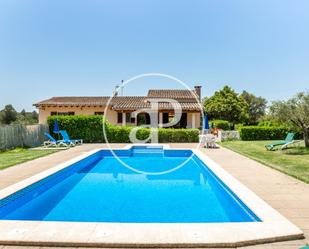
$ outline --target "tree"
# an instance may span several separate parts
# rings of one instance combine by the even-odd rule
[[[23,110],[19,113],[23,116],[26,117],[26,113],[25,109],[21,109]]]
[[[38,121],[38,117],[39,117],[38,113],[35,111],[34,110],[31,114],[31,118],[36,121]]]
[[[234,124],[238,122],[242,122],[248,118],[248,105],[242,96],[238,96],[236,92],[228,86],[224,86],[222,90],[216,92],[212,97],[204,99],[204,107],[205,111],[209,116],[211,118],[226,120]]]
[[[9,124],[17,120],[17,113],[13,106],[11,105],[6,105],[4,109],[1,112],[1,113],[0,117],[1,123],[5,124]]]
[[[297,128],[299,128],[303,131],[305,146],[309,148],[309,92],[301,92],[294,97],[286,101],[279,101],[273,102],[270,108],[271,113],[279,120],[290,124]]]
[[[248,106],[248,118],[247,123],[250,124],[257,124],[260,118],[264,116],[267,103],[266,99],[262,98],[263,97],[258,97],[252,94],[245,91],[244,90],[240,96],[247,102]]]

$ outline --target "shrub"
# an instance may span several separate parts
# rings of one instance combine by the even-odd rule
[[[160,143],[175,142],[181,143],[184,142],[198,142],[199,140],[199,130],[197,129],[183,129],[163,128],[159,128],[158,131],[159,141]]]
[[[224,120],[211,120],[210,123],[212,128],[215,128],[225,130],[230,130],[230,125],[228,121]]]
[[[107,125],[105,129],[108,142],[113,143],[128,143],[130,142],[129,137],[130,132],[132,128],[127,126],[119,126]]]
[[[235,128],[234,126],[235,130],[239,130],[241,127],[246,126],[244,124],[240,123],[239,124],[235,124]]]
[[[262,126],[244,126],[239,128],[240,136],[242,140],[248,140],[246,141],[253,140],[272,140],[285,139],[286,136],[289,131],[290,133],[290,129],[286,127],[282,127]]]
[[[258,126],[264,126],[271,127],[278,126],[276,127],[280,126],[281,127],[285,125],[281,125],[283,124],[279,122],[274,120],[263,120],[265,121],[260,121],[258,124]]]
[[[104,142],[103,129],[102,125],[103,123],[103,117],[99,115],[76,115],[72,116],[51,116],[48,118],[48,122],[51,134],[53,130],[54,120],[56,119],[58,120],[59,128],[62,130],[66,130],[72,139],[83,139],[83,141],[89,143]]]
[[[112,125],[105,121],[103,117],[98,115],[79,115],[74,116],[52,116],[48,118],[48,122],[51,134],[53,130],[54,120],[58,119],[59,128],[63,130],[67,130],[73,140],[79,138],[89,143],[103,142],[105,141],[103,132],[103,128],[102,124],[104,123],[105,127],[106,135],[108,142],[113,143],[130,143],[129,135],[131,131],[134,127],[130,126],[116,126]],[[159,128],[158,131],[159,142],[163,143],[176,142],[199,142],[199,129],[183,129],[163,128]],[[148,138],[150,134],[150,128],[139,128],[136,134],[137,139],[144,140]]]

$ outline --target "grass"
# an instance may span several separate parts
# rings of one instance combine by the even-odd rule
[[[268,166],[294,177],[307,183],[309,183],[309,148],[305,148],[303,143],[299,146],[292,147],[282,151],[281,150],[273,151],[267,151],[264,146],[274,141],[227,141],[221,143],[222,146],[232,150]]]
[[[0,152],[0,170],[28,161],[41,157],[51,154],[59,150],[30,150],[22,148],[18,148],[16,149],[10,150],[8,151]]]

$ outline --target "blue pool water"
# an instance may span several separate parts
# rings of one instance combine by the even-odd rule
[[[184,166],[174,171],[164,174],[156,175],[150,174],[146,175],[131,170],[125,167],[107,150],[100,151],[4,199],[0,200],[0,220],[7,220],[71,221],[88,222],[135,222],[140,223],[153,222],[164,223],[239,222],[251,222],[260,221],[251,210],[247,207],[205,166],[203,162],[189,150],[166,150],[155,148],[140,147],[127,150],[118,150],[114,151],[124,162],[139,171],[158,172],[167,171],[184,162]]]

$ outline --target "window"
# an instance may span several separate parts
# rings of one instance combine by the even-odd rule
[[[174,114],[173,113],[169,113],[168,116],[168,123],[170,123],[174,122],[175,118]]]
[[[117,116],[117,123],[122,123],[122,113],[119,113],[118,111]]]
[[[131,117],[131,113],[127,112],[126,114],[125,112],[125,117],[126,123],[132,123],[132,119],[133,119],[133,124],[135,121],[136,120],[132,118]],[[118,112],[117,115],[117,123],[122,123],[123,119],[123,113]]]
[[[98,115],[104,115],[104,112],[96,112],[93,114]]]
[[[51,116],[59,115],[60,116],[75,115],[75,112],[57,112],[53,111],[52,113],[51,111]]]
[[[150,123],[150,117],[149,113],[139,113],[137,116],[137,125],[151,124]]]
[[[131,121],[131,113],[126,113],[126,123],[130,123]]]
[[[163,124],[164,124],[169,122],[169,113],[163,113]]]

